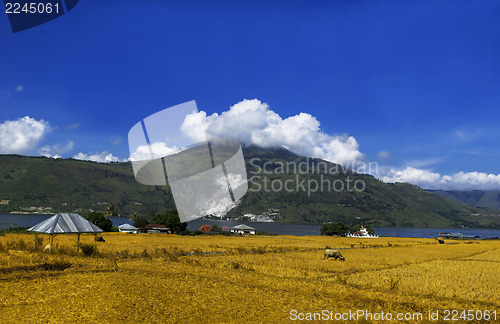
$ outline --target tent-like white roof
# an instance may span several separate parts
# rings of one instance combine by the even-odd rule
[[[118,225],[119,229],[132,230],[137,230],[138,228],[134,226],[127,223],[123,224],[119,226]]]
[[[241,230],[255,230],[255,228],[249,226],[244,224],[239,224],[241,225],[237,225],[230,228],[232,229]]]
[[[44,221],[43,221],[27,230],[29,231],[50,234],[80,233],[97,233],[104,231],[78,214],[74,213],[59,213]]]

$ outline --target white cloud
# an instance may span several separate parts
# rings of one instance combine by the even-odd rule
[[[61,158],[63,154],[68,152],[72,150],[74,146],[74,143],[70,140],[69,140],[66,145],[54,144],[56,145],[46,145],[42,147],[38,150],[38,153],[43,156],[55,158]]]
[[[354,163],[362,159],[363,155],[359,150],[359,145],[354,137],[345,135],[331,135],[323,133],[320,128],[320,124],[316,117],[306,113],[301,113],[284,119],[275,112],[269,109],[268,105],[256,99],[250,100],[245,99],[221,114],[214,113],[208,117],[204,110],[187,116],[181,128],[183,132],[196,142],[205,140],[205,134],[209,137],[227,137],[236,138],[248,144],[253,144],[265,147],[285,147],[297,154],[319,158],[342,164]]]
[[[481,172],[460,172],[450,176],[443,176],[441,181],[445,187],[451,187],[455,189],[481,189],[485,190],[500,189],[500,175],[490,174],[485,173]]]
[[[405,169],[398,171],[394,170],[390,170],[383,176],[380,179],[385,182],[395,183],[396,182],[406,182],[415,184],[425,188],[428,188],[436,183],[440,182],[441,177],[439,173],[435,173],[427,170],[419,169],[411,167],[406,167]]]
[[[471,130],[469,129],[455,129],[454,133],[457,139],[462,143],[469,143],[475,141],[479,139],[485,135],[483,131],[484,130],[478,129]]]
[[[36,147],[36,146],[50,130],[50,126],[49,123],[43,120],[37,120],[28,116],[26,116],[14,121],[6,121],[0,125],[0,154],[21,154],[29,151]]]
[[[262,102],[257,99],[249,100],[245,99],[232,106],[226,111],[209,115],[204,111],[191,114],[186,117],[181,127],[182,132],[196,142],[200,142],[212,137],[226,137],[235,138],[247,144],[253,144],[264,147],[284,147],[300,155],[318,158],[342,164],[357,171],[358,162],[363,162],[364,155],[359,151],[359,144],[353,136],[328,134],[324,133],[317,118],[307,113],[302,113],[288,117],[283,117],[271,109],[268,104]],[[426,189],[482,189],[486,190],[495,189],[500,189],[500,175],[496,175],[476,172],[462,172],[452,175],[443,175],[424,168],[437,163],[442,162],[443,158],[432,158],[410,161],[400,169],[387,168],[372,174],[385,182],[406,182],[414,184]],[[153,144],[153,152],[163,156],[178,152],[181,148],[175,147],[169,147],[164,143],[158,142]],[[146,146],[141,146],[131,155],[129,160],[136,161],[151,159],[150,147]],[[478,138],[483,133],[458,130],[454,134],[461,142],[468,141]],[[387,162],[392,159],[392,153],[388,151],[380,151],[377,157],[380,162]]]
[[[122,143],[122,138],[117,136],[112,136],[109,138],[109,142],[114,146],[116,146]]]
[[[70,130],[77,129],[80,127],[80,123],[73,123],[75,124],[68,125],[64,128],[66,128],[66,130]]]
[[[156,142],[150,145],[144,145],[137,147],[136,151],[130,155],[130,161],[142,161],[151,160],[156,158],[160,158],[169,155],[174,154],[180,151],[180,149],[176,147],[169,147],[163,142]],[[154,156],[152,158],[152,152],[154,152]]]
[[[377,156],[379,160],[384,162],[389,161],[392,157],[392,153],[389,151],[379,151],[377,155]]]
[[[24,90],[24,86],[20,85],[19,85],[15,87],[15,92],[18,93],[22,92]]]
[[[500,175],[490,174],[479,172],[461,172],[451,175],[442,175],[438,173],[427,170],[419,169],[411,167],[407,167],[402,170],[389,170],[383,173],[379,180],[390,183],[401,182],[406,182],[414,184],[426,189],[459,190],[496,190],[500,189]]]
[[[74,159],[90,161],[98,162],[103,163],[116,162],[120,161],[118,157],[114,156],[111,152],[105,151],[104,152],[93,154],[85,154],[81,152],[73,156]]]
[[[443,157],[428,157],[430,158],[425,158],[412,160],[405,163],[406,166],[410,166],[416,168],[422,168],[437,164],[443,161]]]

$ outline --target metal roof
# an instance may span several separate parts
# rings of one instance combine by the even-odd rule
[[[137,227],[134,226],[127,223],[123,224],[119,226],[118,225],[119,229],[124,229],[137,230]]]
[[[50,234],[78,233],[97,233],[104,231],[78,214],[74,213],[60,213],[51,217],[28,229],[28,231]]]
[[[230,228],[233,229],[249,230],[255,230],[255,228],[249,226],[244,224],[239,224],[241,225],[237,225]]]
[[[149,224],[142,227],[140,228],[138,228],[142,230],[147,229],[145,230],[150,229],[170,229],[165,226],[160,224]]]

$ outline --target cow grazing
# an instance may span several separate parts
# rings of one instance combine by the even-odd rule
[[[97,238],[96,236],[96,241],[101,242],[105,242],[104,238],[100,236],[98,236]]]
[[[341,261],[345,261],[345,257],[343,257],[341,253],[337,250],[333,249],[326,249],[324,255],[324,259],[329,259],[327,258],[333,257],[335,260],[340,259]]]

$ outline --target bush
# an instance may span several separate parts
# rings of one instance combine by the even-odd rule
[[[267,249],[267,245],[265,246],[261,246],[252,248],[251,251],[253,251],[255,253],[263,254],[267,252],[266,247]]]
[[[141,257],[146,258],[152,259],[152,257],[147,251],[147,249],[144,249],[141,254]]]
[[[255,235],[256,234],[257,235],[272,236],[276,236],[279,235],[274,233],[270,233],[263,231],[259,230],[261,231],[256,231]]]
[[[112,228],[113,225],[111,220],[104,217],[103,213],[99,212],[91,212],[87,215],[86,219],[100,228],[105,232],[110,232]]]
[[[222,232],[222,228],[216,224],[215,224],[211,226],[211,232],[216,233],[220,233]]]
[[[72,256],[77,255],[77,252],[74,247],[67,245],[60,245],[56,244],[52,246],[52,251],[58,254],[63,255],[68,255]]]
[[[203,253],[204,253],[201,249],[197,248],[193,250],[193,254],[196,255],[203,255]]]
[[[322,235],[326,235],[330,236],[335,235],[344,235],[348,232],[348,228],[342,223],[327,223],[323,224],[320,230],[320,234]]]
[[[71,267],[72,265],[71,263],[63,260],[57,260],[53,263],[46,263],[36,266],[39,268],[45,270],[62,271]]]
[[[238,262],[234,261],[233,261],[231,263],[231,268],[234,269],[239,269],[244,267]]]
[[[28,227],[11,227],[7,229],[0,230],[0,236],[4,236],[6,232],[7,233],[23,234],[27,233],[27,231]]]
[[[360,225],[356,225],[349,228],[348,229],[349,232],[355,232],[361,230],[362,226]],[[365,226],[368,233],[371,234],[375,234],[375,230],[369,226],[367,226],[369,225]]]
[[[155,215],[151,222],[151,223],[164,225],[165,226],[171,229],[172,233],[177,234],[187,230],[187,223],[181,223],[180,220],[178,213],[176,209],[172,209],[174,210],[169,210],[164,214],[159,214]]]
[[[91,256],[95,254],[97,252],[97,248],[96,246],[92,244],[80,243],[79,247],[83,254],[87,256]]]
[[[196,232],[198,231],[191,232],[193,231],[185,230],[177,233],[176,234],[184,236],[195,236],[200,234]]]
[[[185,251],[176,247],[174,247],[169,250],[164,249],[166,250],[164,251],[165,259],[167,261],[169,261],[178,262],[180,257],[185,255]]]
[[[204,225],[202,225],[199,229],[199,231],[205,233],[209,233],[211,230],[211,226],[206,224]]]
[[[133,226],[138,227],[138,228],[143,227],[149,224],[148,220],[146,218],[142,217],[137,217],[134,221]]]
[[[43,239],[42,237],[35,234],[34,241],[34,250],[42,250],[44,248],[43,243]]]
[[[22,239],[20,239],[17,243],[17,249],[20,250],[27,250],[27,246],[26,242]]]

